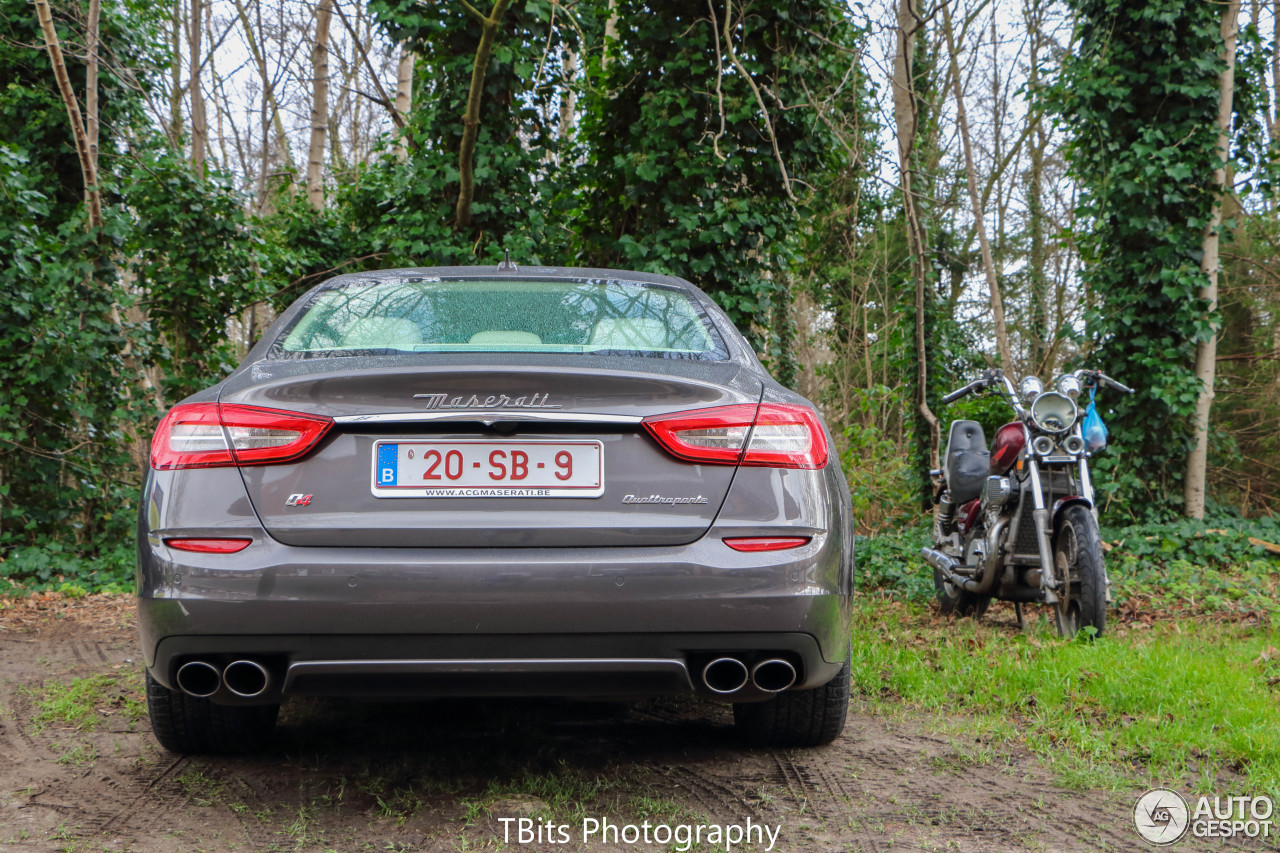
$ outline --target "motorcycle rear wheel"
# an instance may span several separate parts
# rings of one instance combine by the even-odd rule
[[[953,615],[964,617],[980,618],[987,610],[991,600],[990,596],[973,594],[959,589],[947,582],[943,573],[935,567],[934,572],[934,583],[940,610],[943,615]]]
[[[1063,510],[1054,539],[1055,574],[1063,583],[1055,610],[1055,621],[1060,636],[1073,637],[1081,630],[1093,628],[1093,638],[1104,634],[1106,622],[1106,585],[1101,541],[1097,523],[1090,510],[1082,505],[1072,505]]]

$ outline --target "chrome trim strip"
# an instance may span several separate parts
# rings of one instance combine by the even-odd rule
[[[490,424],[503,421],[513,422],[532,421],[582,423],[640,424],[643,416],[587,413],[542,412],[513,409],[497,410],[446,411],[389,413],[337,416],[333,418],[335,423],[344,424],[375,423],[413,423],[437,421],[478,421]]]
[[[565,659],[504,659],[371,659],[308,661],[290,663],[282,690],[287,693],[300,677],[315,676],[389,673],[453,674],[464,673],[495,674],[664,672],[688,676],[685,661],[678,659],[611,658]]]

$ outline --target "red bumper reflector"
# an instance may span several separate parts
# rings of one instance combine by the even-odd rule
[[[252,539],[238,539],[175,538],[164,540],[165,544],[174,549],[184,551],[206,553],[235,553],[245,549],[251,543]]]
[[[810,537],[738,537],[734,538],[724,538],[724,543],[734,550],[742,552],[756,552],[786,550],[800,547],[810,542]]]

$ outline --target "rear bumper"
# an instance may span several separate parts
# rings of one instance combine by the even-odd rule
[[[797,689],[818,686],[834,676],[848,653],[849,598],[842,593],[838,537],[817,536],[807,547],[772,553],[739,554],[712,537],[674,548],[547,549],[298,548],[281,544],[258,532],[251,546],[233,556],[179,552],[148,536],[140,551],[139,632],[148,669],[160,683],[175,687],[175,672],[185,661],[203,659],[218,667],[237,659],[254,659],[270,671],[270,687],[252,700],[239,699],[223,689],[214,701],[278,701],[293,696],[569,695],[632,696],[700,692],[703,665],[721,654],[740,657],[747,663],[780,656],[796,666]],[[725,697],[738,702],[765,697],[748,689]]]

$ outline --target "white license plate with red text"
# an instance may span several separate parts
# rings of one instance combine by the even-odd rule
[[[372,492],[375,497],[597,497],[603,494],[603,447],[600,441],[498,441],[485,440],[396,441],[376,441],[374,447]]]

